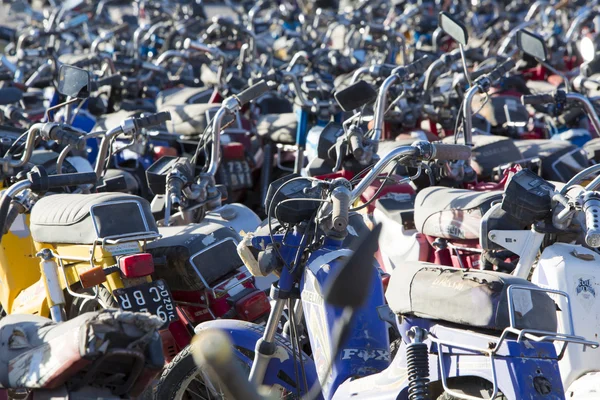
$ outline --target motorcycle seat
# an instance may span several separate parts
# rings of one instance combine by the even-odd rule
[[[257,132],[259,136],[266,138],[275,143],[294,145],[296,142],[297,118],[295,113],[284,113],[280,114],[269,114],[259,117],[257,125]]]
[[[98,117],[92,131],[98,131],[100,130],[105,131],[111,129],[120,125],[122,121],[128,118],[132,117],[136,117],[140,115],[142,111],[131,111],[122,110],[112,113],[108,113]]]
[[[220,279],[235,272],[244,265],[237,252],[236,247],[241,240],[240,236],[233,230],[220,224],[205,221],[201,223],[183,226],[163,227],[159,228],[162,238],[148,243],[146,251],[151,254],[155,260],[165,257],[166,264],[155,263],[155,275],[166,280],[170,289],[176,291],[196,291],[206,289],[206,284],[211,286]]]
[[[548,180],[565,181],[569,179],[577,173],[588,167],[587,155],[577,151],[578,147],[568,142],[559,140],[537,139],[539,140],[514,140],[515,144],[525,158],[539,157],[541,160],[543,177]],[[558,160],[564,156],[563,160]]]
[[[189,104],[208,103],[213,91],[209,88],[205,87],[184,87],[180,88],[178,87],[165,90],[158,93],[156,99],[156,107],[159,112],[164,110],[169,106],[173,106]]]
[[[213,111],[213,116],[220,107],[220,104],[185,104],[183,105],[171,105],[162,108],[162,111],[169,111],[171,114],[171,120],[167,122],[167,131],[170,133],[190,137],[200,137],[207,127],[209,122],[208,111]]]
[[[404,262],[401,267],[392,271],[386,295],[391,310],[398,315],[408,315],[453,323],[472,328],[501,331],[510,326],[508,303],[508,287],[513,284],[534,288],[538,287],[527,280],[507,274],[490,271],[459,269],[420,262]],[[515,290],[511,296],[515,314],[515,327],[519,329],[535,329],[552,332],[557,332],[556,305],[547,293],[527,290]]]
[[[484,214],[490,209],[492,202],[502,199],[503,191],[477,192],[472,190],[441,187],[429,187],[420,191],[415,198],[414,220],[416,229],[426,235],[448,239],[478,239],[480,231],[480,221]]]
[[[126,348],[130,344],[146,335],[147,339],[140,341],[138,349],[144,357],[146,366],[157,370],[161,368],[164,360],[160,338],[157,334],[152,335],[163,322],[156,317],[146,314],[125,312],[115,309],[86,313],[65,322],[56,323],[49,319],[36,315],[18,314],[5,316],[0,321],[0,385],[5,388],[51,389],[60,386],[68,380],[72,383],[76,382],[75,376],[84,374],[91,364],[112,350]],[[126,375],[133,370],[132,359],[122,355],[119,363],[111,363],[110,373],[117,375],[122,374]],[[103,372],[100,368],[95,375],[99,380]]]
[[[140,197],[128,194],[118,193],[98,193],[96,194],[54,194],[42,198],[34,205],[31,211],[30,226],[32,237],[38,243],[92,244],[99,238],[143,232],[158,232],[148,201]],[[93,207],[94,221],[90,212]]]

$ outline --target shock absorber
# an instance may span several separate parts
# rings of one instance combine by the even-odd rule
[[[408,375],[408,396],[409,400],[429,400],[429,369],[428,348],[427,344],[423,343],[427,334],[425,330],[414,326],[408,333],[409,338],[413,341],[407,345],[406,351]]]

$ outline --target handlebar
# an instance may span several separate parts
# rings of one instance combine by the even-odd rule
[[[351,192],[344,186],[338,186],[331,192],[332,210],[332,228],[338,232],[344,232],[348,226],[349,218],[349,211]]]
[[[236,96],[241,106],[245,105],[251,101],[257,98],[268,91],[269,91],[269,87],[267,83],[263,80],[262,80],[243,91]]]
[[[486,93],[490,88],[491,84],[498,80],[508,72],[514,68],[516,64],[512,59],[508,59],[491,72],[476,79],[465,95],[463,105],[463,109],[464,125],[463,129],[464,135],[464,141],[466,145],[472,144],[472,102],[475,95],[480,92]]]
[[[166,111],[162,112],[143,117],[135,118],[134,121],[137,130],[151,127],[157,126],[166,122],[167,121],[171,120],[171,116],[170,112]]]
[[[451,144],[435,143],[431,143],[433,150],[433,154],[430,158],[435,159],[442,161],[467,160],[471,157],[471,148],[465,145]]]
[[[585,240],[587,245],[594,248],[600,247],[600,193],[596,192],[589,192],[585,194],[583,204],[583,210],[585,214],[586,228]]]
[[[478,79],[488,79],[492,84],[500,79],[507,73],[511,71],[516,65],[516,64],[512,59],[508,59],[499,66],[497,67],[491,72]]]
[[[378,161],[361,181],[354,188],[351,193],[350,202],[354,203],[371,184],[384,170],[390,163],[396,160],[401,161],[402,158],[410,158],[411,160],[417,160],[430,161],[434,159],[445,160],[468,160],[471,154],[470,147],[465,145],[432,143],[425,141],[415,141],[412,145],[399,147],[391,151]]]
[[[91,84],[91,91],[97,91],[100,87],[105,86],[109,86],[113,87],[118,86],[120,85],[123,79],[123,77],[119,74],[114,74],[96,81],[92,81]]]
[[[540,105],[544,104],[553,103],[555,100],[554,95],[550,94],[541,94],[539,95],[524,95],[521,97],[521,101],[523,105]]]
[[[69,130],[64,128],[60,126],[56,126],[50,130],[49,135],[48,134],[49,139],[57,141],[60,145],[70,145],[79,150],[84,150],[86,142],[85,139],[80,132]]]
[[[406,66],[396,68],[388,78],[386,78],[379,89],[374,114],[373,141],[379,141],[381,137],[383,127],[386,104],[386,96],[390,87],[399,80],[402,81],[412,74],[425,70],[433,61],[433,57],[426,56]]]

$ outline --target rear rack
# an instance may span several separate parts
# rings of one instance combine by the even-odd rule
[[[473,346],[466,344],[447,341],[438,338],[429,333],[429,337],[433,343],[437,343],[438,351],[439,373],[441,378],[444,390],[451,396],[461,399],[470,400],[480,400],[484,398],[459,393],[449,388],[446,373],[446,367],[443,360],[443,346],[449,347],[455,347],[480,353],[489,357],[493,388],[493,391],[489,398],[494,398],[498,393],[498,385],[495,366],[494,359],[501,346],[509,334],[513,334],[517,336],[517,342],[520,343],[524,338],[537,342],[549,341],[550,342],[559,341],[564,343],[557,358],[561,359],[569,343],[581,344],[585,347],[597,348],[600,343],[587,340],[583,337],[574,335],[573,323],[569,296],[565,291],[520,285],[509,285],[507,292],[507,296],[510,326],[504,329],[493,349]],[[531,329],[520,329],[515,326],[515,309],[513,301],[514,293],[517,290],[543,292],[553,295],[563,296],[566,300],[567,307],[562,312],[568,311],[566,317],[569,324],[569,333],[562,333]]]

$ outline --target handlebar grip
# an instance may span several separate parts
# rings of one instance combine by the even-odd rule
[[[68,174],[52,175],[47,177],[47,188],[57,188],[69,186],[74,186],[86,184],[95,184],[97,181],[97,177],[95,172],[87,172],[83,173],[72,173]]]
[[[413,74],[417,73],[421,71],[425,71],[434,60],[433,57],[429,56],[430,55],[425,55],[425,56],[409,64],[405,67],[408,74]]]
[[[338,186],[331,192],[332,208],[332,228],[339,233],[345,231],[348,225],[349,217],[349,210],[351,194],[349,190],[344,186]]]
[[[362,157],[364,150],[360,138],[356,135],[350,135],[349,139],[350,143],[351,150],[354,156],[358,158]]]
[[[384,64],[379,67],[378,76],[379,77],[381,78],[388,77],[392,72],[395,68],[395,66],[392,66]]]
[[[269,86],[263,79],[254,85],[243,91],[236,96],[241,106],[245,105],[251,101],[257,98],[269,90]]]
[[[516,65],[516,64],[511,58],[503,63],[498,67],[488,74],[487,77],[491,82],[494,82],[500,79],[507,73],[513,69]]]
[[[137,130],[150,127],[156,126],[166,122],[167,121],[171,120],[171,116],[170,112],[166,111],[147,116],[133,119]]]
[[[98,90],[100,87],[105,86],[119,86],[122,81],[123,77],[119,74],[114,74],[96,81],[92,82],[91,86],[92,86],[91,90],[94,91]]]
[[[464,160],[468,160],[471,156],[471,149],[469,146],[456,144],[452,144],[432,143],[433,153],[432,159],[442,160],[443,161]]]
[[[583,209],[585,214],[586,230],[585,240],[587,245],[594,248],[600,247],[600,193],[596,192],[589,192],[584,197]]]
[[[74,147],[78,150],[83,150],[85,146],[86,142],[84,137],[78,132],[62,129],[60,127],[56,127],[51,130],[49,134],[49,138],[56,141],[60,144],[65,145],[70,145]]]
[[[521,97],[521,101],[523,105],[536,105],[552,103],[555,101],[554,96],[551,94],[543,94],[539,95],[524,95]]]
[[[129,29],[129,25],[124,23],[121,24],[115,27],[110,30],[109,31],[110,34],[115,35],[125,32]]]

